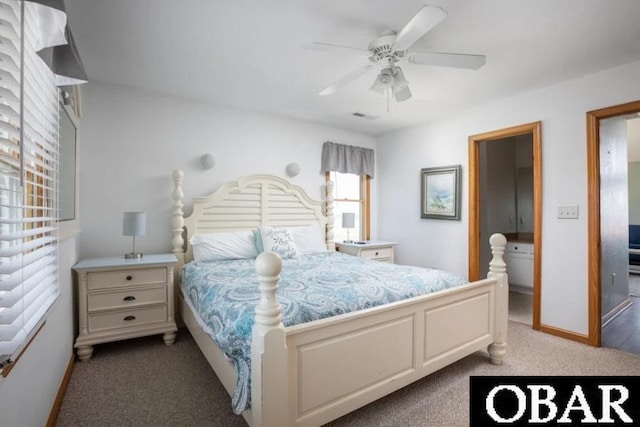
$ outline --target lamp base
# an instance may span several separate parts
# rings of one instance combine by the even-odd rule
[[[135,253],[131,252],[133,253],[128,253],[124,255],[125,259],[139,259],[143,257],[143,254],[141,253]]]

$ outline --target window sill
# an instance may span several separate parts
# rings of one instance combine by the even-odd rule
[[[19,347],[18,351],[13,354],[8,364],[0,370],[0,381],[7,377],[18,362],[23,354],[29,347],[36,337],[40,332],[44,326],[49,315],[54,308],[57,304],[60,299],[60,294],[56,299],[51,305],[47,311],[39,322],[29,335],[25,341],[25,344],[21,347]]]

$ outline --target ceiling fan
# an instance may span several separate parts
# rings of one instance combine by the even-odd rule
[[[373,64],[367,64],[337,80],[318,94],[322,96],[331,95],[341,88],[374,68],[374,64],[379,65],[381,69],[370,89],[384,95],[389,89],[396,101],[405,101],[412,96],[409,85],[398,63],[405,58],[408,63],[420,65],[443,66],[470,69],[478,69],[484,65],[486,59],[484,55],[431,52],[413,52],[409,50],[413,44],[446,18],[447,14],[442,8],[425,4],[398,34],[394,31],[385,31],[370,43],[367,49],[338,44],[319,42],[314,42],[306,47],[313,50],[349,50],[367,54],[369,61]]]

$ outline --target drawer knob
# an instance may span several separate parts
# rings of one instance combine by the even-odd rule
[[[379,254],[379,252],[377,252],[376,251],[375,256],[378,256]]]
[[[132,280],[132,276],[131,275],[127,275],[129,276],[126,276],[126,280],[128,281]]]
[[[127,296],[123,298],[123,301],[134,301],[136,298],[133,296]]]
[[[127,321],[131,321],[136,319],[136,317],[132,315],[129,315],[127,316],[122,320]]]

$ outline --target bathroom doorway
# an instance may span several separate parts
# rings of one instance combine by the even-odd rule
[[[501,232],[507,236],[508,242],[506,257],[511,259],[511,267],[507,266],[510,282],[520,282],[519,290],[531,293],[528,299],[512,298],[515,309],[529,311],[529,320],[524,320],[535,329],[540,329],[541,269],[541,218],[542,206],[541,121],[469,137],[469,280],[477,280],[486,275],[485,268],[488,264],[489,257],[488,238],[493,232]],[[530,307],[515,307],[519,301],[529,301]],[[518,184],[523,187],[518,197]],[[529,273],[525,273],[527,266],[533,270]]]

